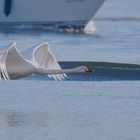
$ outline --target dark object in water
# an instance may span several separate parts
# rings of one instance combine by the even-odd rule
[[[12,0],[5,0],[4,5],[4,12],[7,17],[10,15],[12,7]]]
[[[61,62],[63,61],[59,62],[59,63],[63,69],[71,68],[73,67],[77,67],[82,65],[86,65],[90,70],[95,70],[91,73],[87,73],[86,75],[82,74],[77,75],[73,74],[69,74],[67,79],[65,80],[76,81],[113,81],[134,80],[140,80],[140,65],[138,64],[120,63],[102,62],[74,62],[71,61],[67,62]]]

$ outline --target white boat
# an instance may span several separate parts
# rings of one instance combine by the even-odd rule
[[[51,25],[59,25],[63,27],[67,26],[80,27],[84,27],[88,21],[92,18],[104,2],[106,0],[0,0],[0,25],[3,25],[32,24]]]

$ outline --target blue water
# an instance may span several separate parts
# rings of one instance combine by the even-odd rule
[[[16,40],[18,49],[22,51],[30,47],[46,41],[50,44],[51,49],[55,55],[58,61],[73,62],[79,61],[83,64],[88,65],[94,69],[94,73],[85,75],[68,75],[68,80],[59,82],[50,80],[45,76],[36,75],[34,76],[18,80],[4,81],[0,81],[0,139],[5,140],[28,140],[26,139],[42,140],[46,139],[51,140],[90,140],[94,139],[101,140],[140,140],[140,118],[139,120],[140,113],[139,109],[140,105],[140,97],[139,93],[140,89],[140,72],[139,68],[140,62],[140,0],[107,0],[94,18],[94,27],[95,31],[92,33],[70,33],[55,31],[48,31],[47,27],[41,26],[37,28],[32,26],[16,26],[13,28],[6,28],[0,27],[0,47],[5,47]],[[64,67],[72,67],[78,65],[78,63],[67,65],[61,65]],[[89,64],[84,61],[92,62]]]

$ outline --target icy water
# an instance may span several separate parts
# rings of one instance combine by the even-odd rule
[[[30,47],[46,41],[50,44],[51,49],[57,58],[63,68],[76,67],[74,66],[86,65],[93,69],[95,73],[74,75],[68,75],[68,78],[64,81],[59,82],[50,80],[45,76],[35,75],[34,76],[18,80],[4,81],[0,81],[0,140],[28,140],[32,139],[37,140],[42,140],[46,139],[51,140],[105,140],[140,140],[140,108],[140,27],[140,4],[139,0],[107,0],[104,5],[96,15],[94,23],[94,32],[89,34],[78,33],[50,32],[45,26],[35,27],[16,26],[13,28],[6,28],[0,27],[0,47],[5,47],[16,40],[18,49],[22,51]]]

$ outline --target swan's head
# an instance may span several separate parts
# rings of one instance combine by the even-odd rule
[[[86,73],[93,72],[93,70],[86,66],[81,66],[82,70]]]

